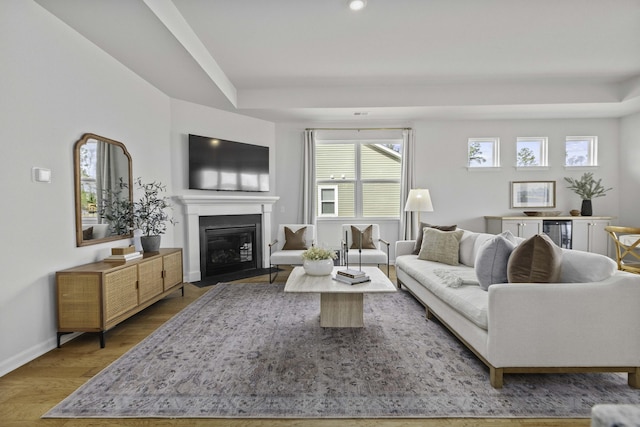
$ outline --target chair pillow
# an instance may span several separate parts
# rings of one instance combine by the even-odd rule
[[[519,244],[512,252],[507,265],[507,272],[508,282],[513,283],[555,283],[559,282],[561,273],[562,251],[546,234],[540,234],[532,237]]]
[[[417,255],[421,249],[423,237],[423,231],[425,227],[432,228],[443,231],[455,231],[458,225],[443,226],[437,225],[433,225],[426,223],[421,222],[419,228],[420,232],[418,234],[414,247],[412,254]]]
[[[508,282],[507,273],[507,266],[509,258],[516,245],[503,235],[497,235],[488,241],[479,249],[475,262],[475,270],[478,281],[482,289],[487,290],[490,285],[498,283],[504,283]]]
[[[372,225],[370,225],[361,231],[360,229],[354,226],[351,226],[352,239],[352,243],[349,249],[360,249],[360,241],[362,245],[361,248],[364,249],[377,249],[373,241],[372,234]]]
[[[465,230],[447,231],[441,231],[435,228],[425,227],[423,233],[422,245],[418,255],[418,259],[438,262],[451,265],[459,265],[459,243]]]
[[[302,227],[294,232],[288,227],[284,227],[285,238],[285,242],[283,246],[282,250],[304,250],[308,249],[305,236],[306,232],[306,227]]]

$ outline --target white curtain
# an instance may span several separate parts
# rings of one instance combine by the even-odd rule
[[[316,183],[315,164],[315,131],[311,130],[305,130],[304,135],[303,168],[303,190],[302,221],[306,224],[315,224],[316,212],[315,181]]]
[[[414,239],[413,233],[414,225],[417,222],[418,212],[405,212],[404,207],[411,189],[414,188],[415,182],[414,160],[415,154],[415,133],[413,129],[405,129],[403,132],[403,151],[401,165],[401,182],[400,207],[401,211],[400,220],[400,233],[399,235],[401,239],[409,240]]]

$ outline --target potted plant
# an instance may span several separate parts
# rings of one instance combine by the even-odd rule
[[[324,249],[314,246],[304,251],[301,255],[303,259],[303,267],[307,275],[318,276],[331,274],[334,265],[334,261],[337,256],[335,250]]]
[[[141,242],[144,252],[157,252],[160,246],[161,234],[165,234],[167,227],[167,223],[176,224],[173,218],[165,210],[172,207],[168,197],[161,194],[166,190],[167,187],[156,181],[145,184],[139,176],[136,180],[137,188],[142,191],[139,198],[133,202],[133,224],[135,229],[138,229],[142,231]]]
[[[591,202],[593,198],[605,196],[607,191],[611,190],[613,188],[605,188],[601,183],[602,179],[595,180],[592,172],[585,172],[580,179],[575,179],[567,177],[563,178],[570,184],[567,188],[572,190],[582,198],[581,216],[592,216],[592,204]]]

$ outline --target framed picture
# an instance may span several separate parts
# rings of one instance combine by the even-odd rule
[[[513,181],[511,184],[511,208],[552,208],[556,206],[556,181]]]

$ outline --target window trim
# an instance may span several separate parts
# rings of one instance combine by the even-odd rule
[[[549,165],[548,158],[548,137],[516,137],[516,153],[515,166],[517,170],[548,170]],[[518,165],[518,152],[519,154],[518,145],[519,142],[540,142],[541,144],[539,152],[540,161],[540,165],[525,166],[527,165]]]
[[[599,166],[598,161],[598,136],[567,136],[565,139],[565,154],[564,167],[568,169],[590,168]],[[583,141],[585,140],[589,140],[588,155],[588,164],[580,165],[567,165],[567,152],[566,148],[568,143],[572,141]]]
[[[501,168],[500,155],[500,137],[473,137],[468,139],[467,150],[467,169],[475,171],[478,170],[495,170]],[[472,165],[471,159],[469,157],[469,151],[471,144],[476,143],[492,143],[492,149],[493,163],[486,166],[478,165]]]
[[[339,213],[338,192],[338,185],[322,184],[317,184],[318,207],[317,216],[319,218],[329,218],[338,217]],[[334,203],[334,213],[330,214],[326,214],[322,212],[323,199],[322,198],[322,190],[326,189],[333,190],[334,194],[333,205]]]
[[[364,216],[363,187],[363,183],[395,183],[402,184],[402,178],[401,173],[397,179],[383,178],[374,178],[363,179],[361,175],[362,173],[362,146],[367,145],[396,144],[403,146],[399,157],[402,159],[404,148],[404,142],[402,138],[385,138],[383,139],[342,139],[334,140],[328,139],[324,140],[320,139],[316,141],[316,146],[321,145],[344,144],[350,144],[354,145],[355,158],[354,173],[354,178],[340,177],[328,178],[320,179],[316,178],[316,188],[319,193],[320,187],[325,187],[333,185],[331,180],[340,180],[341,183],[353,183],[354,187],[354,216],[344,216],[338,217],[338,214],[334,215],[320,215],[320,197],[318,194],[318,206],[316,210],[316,219],[333,219],[338,218],[342,220],[349,219],[360,219],[369,221],[378,219],[385,220],[400,220],[402,213],[400,203],[398,205],[398,211],[396,216],[383,217],[373,216]],[[336,200],[336,212],[338,212],[338,203]]]

